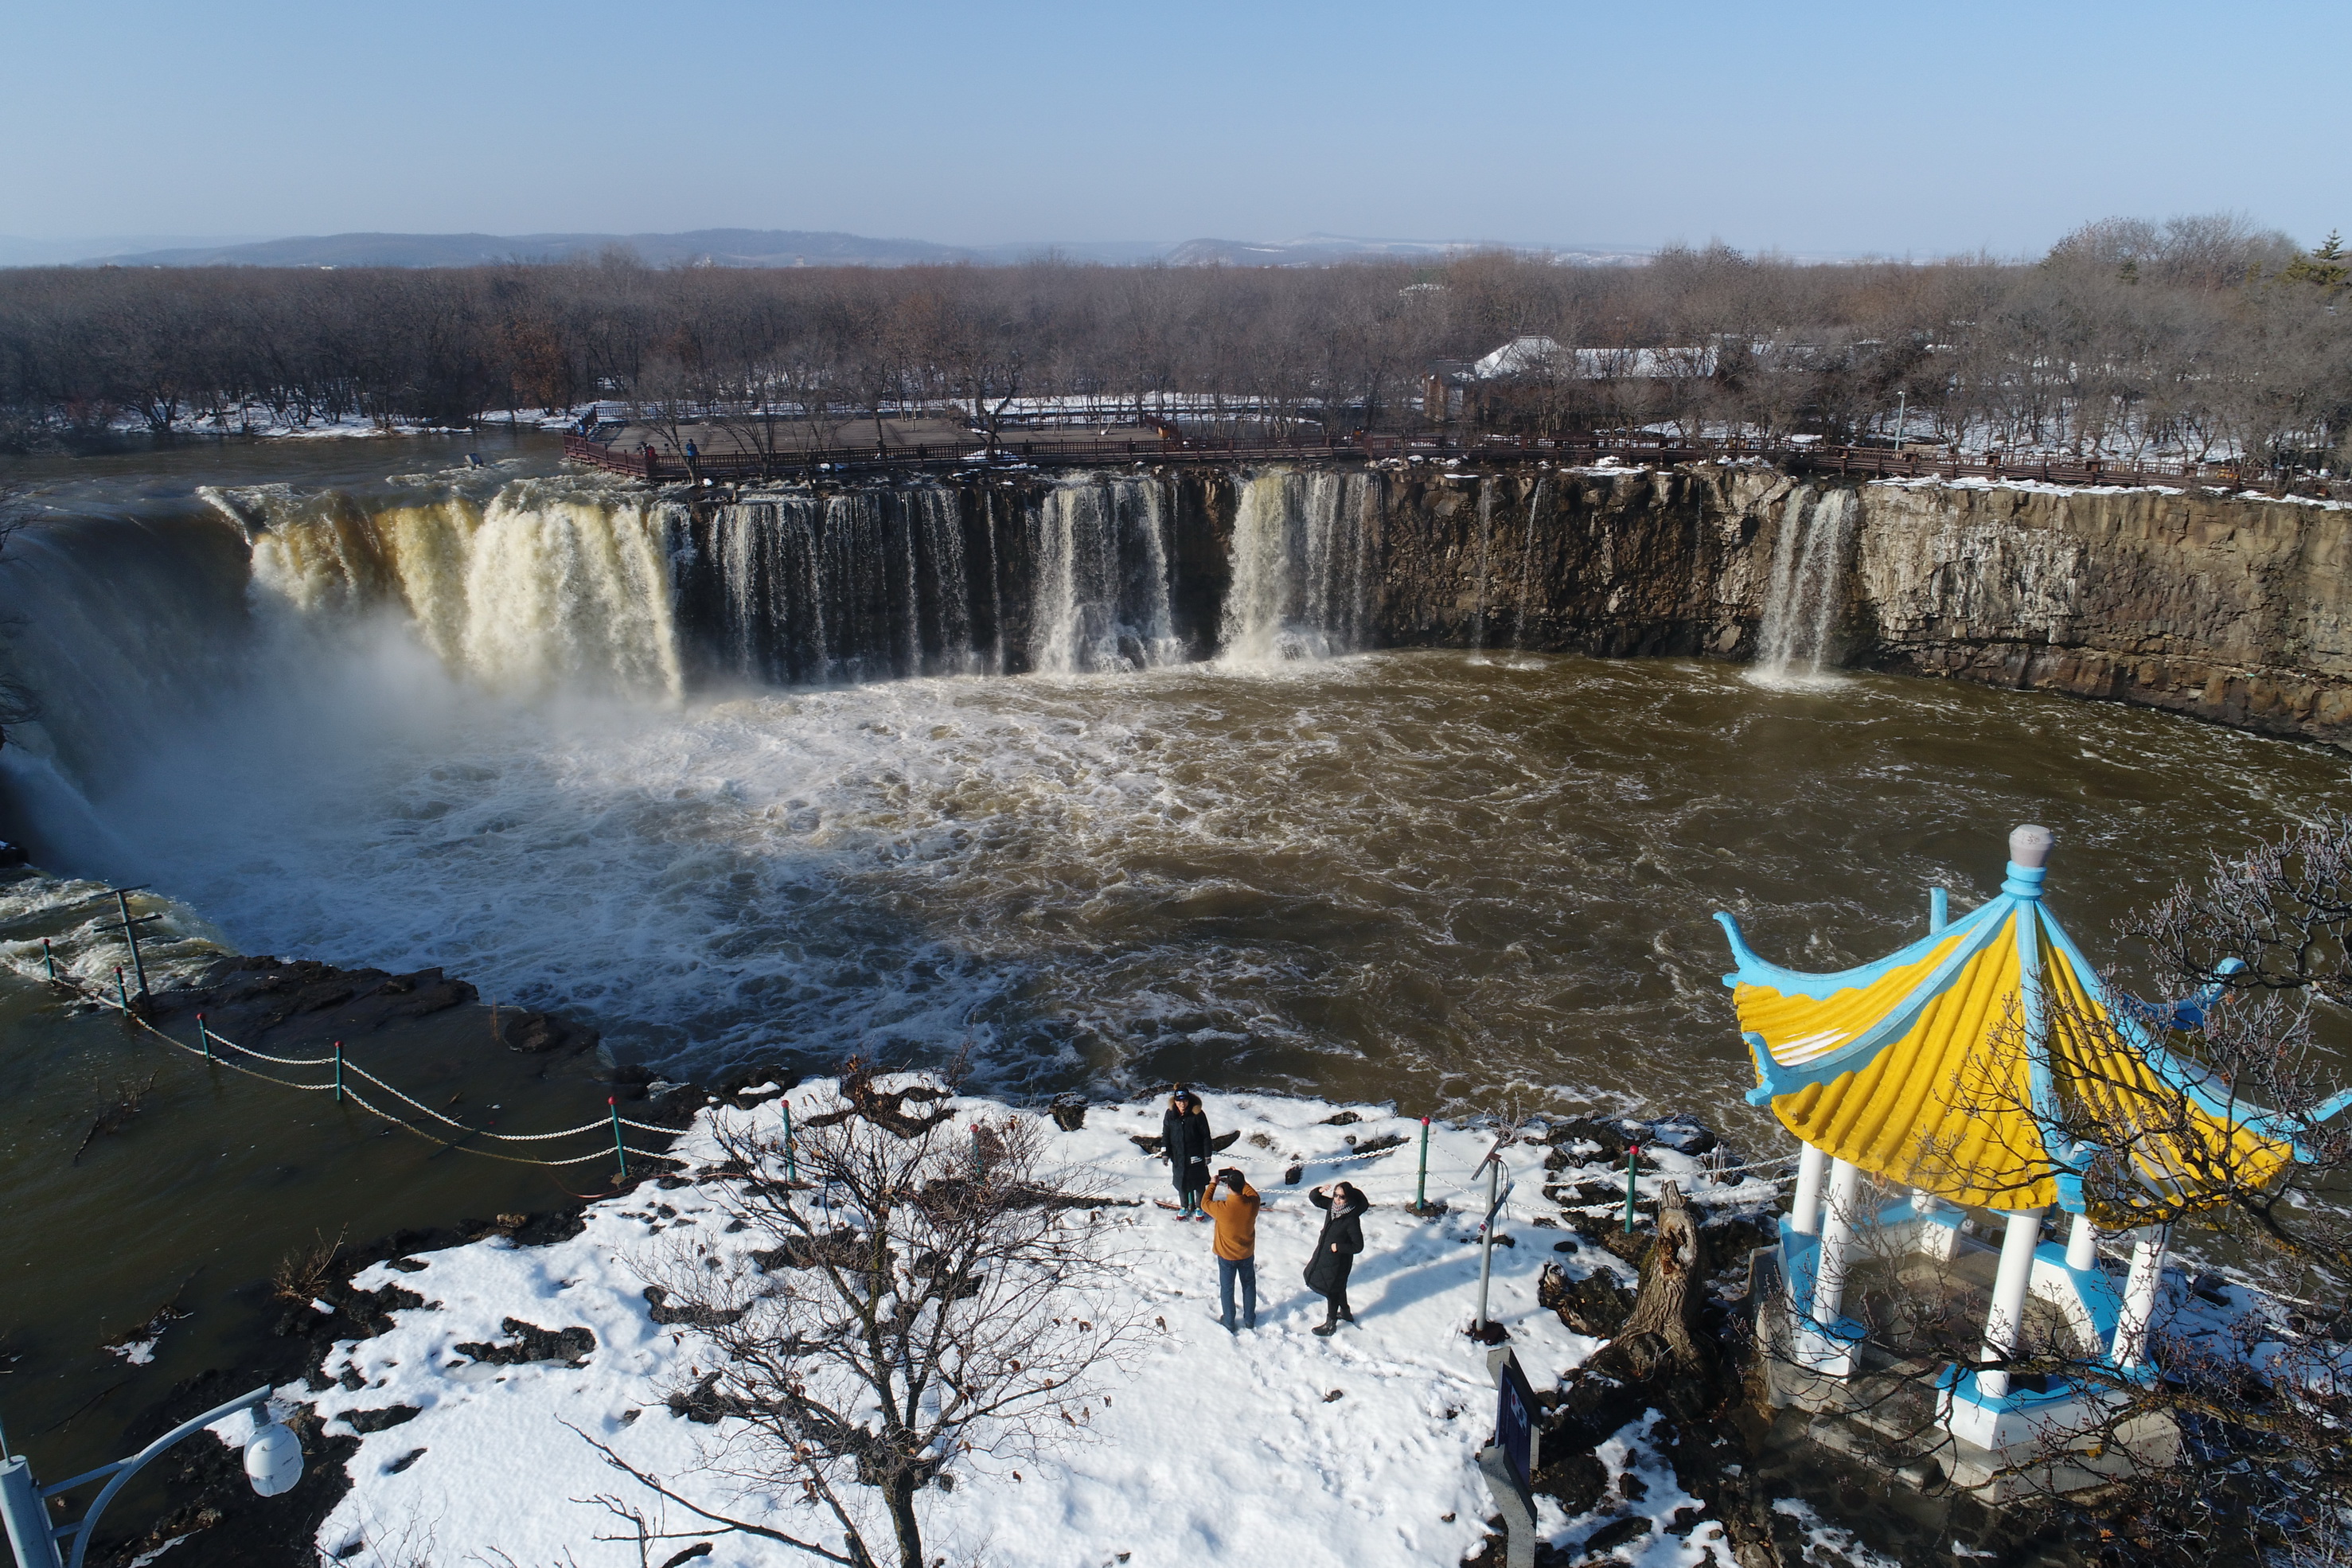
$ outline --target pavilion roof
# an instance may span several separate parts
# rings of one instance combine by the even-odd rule
[[[2142,1005],[2109,997],[2096,972],[2042,901],[2047,830],[2019,829],[2008,871],[1999,895],[1963,918],[1872,963],[1832,973],[1808,973],[1769,963],[1749,949],[1734,918],[1719,912],[1738,969],[1727,977],[1759,1079],[1750,1101],[1767,1105],[1796,1138],[1874,1173],[1962,1204],[2011,1211],[2053,1205],[2084,1212],[2084,1176],[2103,1149],[2095,1134],[2124,1129],[2131,1173],[2153,1190],[2196,1201],[2219,1201],[2222,1184],[2261,1185],[2298,1154],[2293,1135],[2271,1113],[2234,1100],[2215,1075],[2167,1051],[2144,1024]]]

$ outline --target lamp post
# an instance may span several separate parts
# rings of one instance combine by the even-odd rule
[[[36,1482],[23,1455],[0,1458],[0,1515],[17,1568],[82,1568],[100,1516],[120,1490],[145,1465],[183,1438],[243,1410],[250,1413],[251,1430],[244,1448],[245,1467],[255,1493],[267,1499],[293,1489],[303,1472],[299,1437],[267,1414],[273,1388],[267,1384],[182,1424],[131,1457],[45,1487]],[[103,1478],[108,1480],[79,1522],[53,1528],[48,1521],[47,1500]],[[69,1557],[62,1550],[67,1541],[73,1542]]]

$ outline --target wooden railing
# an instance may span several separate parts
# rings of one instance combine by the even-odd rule
[[[1288,441],[1190,437],[1163,425],[1152,437],[1076,442],[1003,437],[991,452],[980,437],[962,443],[884,447],[876,445],[703,454],[690,459],[644,447],[634,452],[574,433],[563,438],[567,458],[652,482],[775,480],[914,470],[960,470],[1000,467],[1105,467],[1138,462],[1216,464],[1345,459],[1420,458],[1429,461],[1548,461],[1565,466],[1589,466],[1607,458],[1662,465],[1700,461],[1761,460],[1794,472],[1862,477],[2038,481],[2072,486],[2195,485],[2261,489],[2273,495],[2323,489],[2242,481],[2235,467],[2224,464],[2168,464],[2098,459],[1971,458],[1883,447],[1832,447],[1817,444],[1680,444],[1648,437],[1589,435],[1567,437],[1354,435]]]

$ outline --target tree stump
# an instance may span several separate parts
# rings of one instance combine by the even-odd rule
[[[1694,1333],[1704,1301],[1705,1245],[1696,1217],[1677,1184],[1670,1182],[1664,1185],[1653,1243],[1643,1261],[1633,1310],[1615,1337],[1618,1343],[1630,1343],[1643,1334],[1654,1334],[1664,1341],[1679,1368],[1698,1373],[1711,1369],[1712,1360],[1702,1340]]]

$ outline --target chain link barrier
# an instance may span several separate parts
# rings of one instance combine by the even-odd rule
[[[685,1130],[647,1123],[614,1113],[571,1129],[536,1134],[508,1134],[471,1126],[426,1105],[341,1054],[311,1058],[277,1057],[234,1042],[199,1022],[200,1037],[209,1044],[254,1059],[290,1068],[337,1066],[458,1132],[456,1138],[444,1137],[371,1102],[351,1085],[339,1081],[314,1084],[292,1081],[240,1064],[226,1056],[176,1039],[119,1001],[61,975],[53,982],[81,998],[119,1013],[132,1025],[182,1053],[276,1087],[304,1092],[338,1091],[340,1098],[435,1146],[508,1163],[558,1169],[604,1159],[623,1157],[688,1164],[682,1156],[628,1146],[617,1135],[618,1125],[676,1138]],[[580,1155],[560,1160],[511,1154],[473,1146],[473,1140],[487,1139],[513,1143],[541,1142],[589,1133],[614,1133],[614,1142]]]

